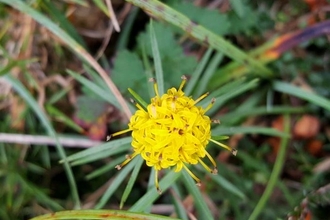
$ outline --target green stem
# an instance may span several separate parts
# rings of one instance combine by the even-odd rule
[[[289,137],[284,136],[281,140],[280,147],[275,163],[274,167],[272,172],[267,186],[264,192],[255,208],[250,216],[248,220],[255,220],[262,211],[271,195],[276,184],[282,171],[283,166],[285,161],[285,155],[288,143]],[[289,134],[290,130],[290,119],[289,115],[284,115],[284,122],[283,120],[284,128],[284,132]]]

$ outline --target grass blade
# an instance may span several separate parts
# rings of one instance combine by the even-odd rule
[[[22,83],[15,79],[10,75],[7,75],[3,78],[10,83],[17,92],[28,104],[35,113],[36,115],[40,120],[47,132],[49,136],[53,137],[55,139],[56,143],[57,150],[59,154],[59,155],[64,161],[66,158],[66,154],[62,146],[59,142],[58,138],[54,129],[51,123],[45,114],[38,105],[38,104],[31,95],[28,91],[23,85]],[[76,208],[80,208],[80,202],[76,185],[72,170],[68,162],[64,162],[64,168],[66,172],[68,179],[71,191],[72,197],[74,201]]]
[[[142,165],[144,161],[141,157],[138,157],[138,160],[136,165],[133,170],[128,183],[127,184],[124,192],[121,199],[120,206],[120,208],[121,210],[128,197],[131,191],[136,180]]]
[[[123,182],[126,177],[127,177],[129,173],[137,163],[139,157],[136,157],[126,165],[119,171],[118,172],[117,176],[114,178],[111,184],[105,192],[98,203],[95,206],[96,209],[100,209],[100,208],[104,207],[104,206],[113,194]]]
[[[225,135],[244,134],[259,134],[272,136],[281,137],[287,137],[290,135],[272,128],[264,127],[249,126],[241,127],[223,127],[219,126],[211,130],[214,135]]]
[[[151,19],[150,22],[150,35],[152,50],[155,67],[156,79],[158,86],[158,91],[160,95],[164,94],[164,79],[163,72],[160,55],[158,47],[157,38],[153,27],[153,23]]]
[[[65,161],[70,162],[87,157],[88,158],[92,156],[90,155],[94,155],[100,153],[104,153],[105,151],[109,151],[113,149],[114,148],[118,148],[126,144],[132,143],[131,142],[132,138],[130,137],[125,137],[127,138],[122,138],[108,142],[105,143],[85,150],[69,156],[66,158],[60,161],[60,163],[64,163]]]
[[[136,220],[140,219],[149,220],[178,220],[178,219],[151,214],[139,213],[130,212],[126,211],[112,210],[80,210],[78,211],[64,211],[48,214],[33,218],[30,220],[57,220],[61,219],[70,220],[82,219],[89,220],[104,220],[108,219],[117,220],[130,220],[134,219]]]
[[[264,77],[269,77],[273,75],[273,73],[261,63],[257,61],[227,41],[222,37],[216,34],[200,25],[197,25],[186,16],[175,10],[163,3],[157,0],[125,0],[143,9],[156,18],[166,21],[182,29],[193,38],[198,40],[203,43],[206,44],[240,63],[250,67],[250,69],[260,74],[258,75]]]
[[[253,220],[257,219],[259,215],[262,211],[267,202],[271,195],[275,186],[279,179],[285,160],[285,156],[288,144],[289,137],[283,137],[281,140],[280,147],[275,163],[266,188],[257,205],[256,206],[248,219]],[[289,133],[290,131],[290,119],[288,115],[284,115],[284,132]]]
[[[185,88],[185,93],[188,97],[191,94],[199,80],[201,75],[209,60],[213,51],[214,50],[209,48],[206,52],[201,60],[198,65],[196,69],[189,80],[186,87]]]
[[[288,83],[277,81],[276,80],[273,84],[273,86],[276,91],[286,93],[300,98],[314,104],[319,106],[329,111],[330,111],[330,100],[318,95],[314,93],[312,93],[297,87]]]
[[[200,218],[205,219],[214,219],[211,212],[204,199],[198,187],[195,182],[189,174],[184,170],[183,172],[182,170],[183,176],[183,180],[188,191],[193,197],[194,198],[194,202],[199,213]]]
[[[151,188],[136,202],[134,204],[129,210],[132,211],[140,212],[144,211],[145,208],[153,204],[153,203],[159,196],[156,189],[155,188]],[[171,171],[163,177],[159,183],[160,187],[163,192],[167,189],[179,178],[181,174],[180,172],[175,172]]]

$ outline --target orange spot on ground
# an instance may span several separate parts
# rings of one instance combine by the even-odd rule
[[[293,132],[294,136],[297,138],[303,139],[307,139],[314,138],[319,132],[320,126],[320,122],[318,118],[314,116],[310,115],[304,115],[301,119],[297,121],[294,127]]]

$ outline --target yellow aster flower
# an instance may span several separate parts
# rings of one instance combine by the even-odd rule
[[[127,129],[113,134],[112,136],[116,136],[127,132],[132,131],[132,139],[133,154],[129,155],[124,162],[116,167],[119,170],[126,164],[136,156],[139,155],[146,161],[147,166],[154,168],[156,172],[155,183],[158,192],[160,192],[158,181],[158,171],[165,168],[174,167],[174,171],[179,172],[183,167],[200,186],[200,181],[188,168],[185,164],[195,164],[200,163],[205,169],[211,173],[216,174],[217,170],[216,163],[206,150],[206,146],[210,141],[230,151],[235,155],[237,151],[211,138],[211,126],[212,120],[205,114],[212,106],[215,100],[213,99],[209,105],[205,108],[196,105],[209,94],[207,93],[195,100],[190,97],[186,96],[182,89],[187,80],[184,76],[179,89],[172,88],[160,97],[157,84],[154,80],[154,88],[156,96],[151,99],[151,103],[145,109],[137,103],[135,104],[138,109],[131,118]],[[206,156],[213,165],[212,169],[201,160]]]

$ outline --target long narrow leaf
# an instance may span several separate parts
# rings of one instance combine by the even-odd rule
[[[193,196],[194,200],[194,202],[199,213],[199,216],[203,219],[213,219],[212,213],[207,205],[205,200],[204,200],[199,188],[197,187],[195,182],[189,174],[184,170],[182,173],[183,173],[183,181],[189,193]]]
[[[136,180],[142,165],[144,161],[141,157],[138,157],[136,165],[133,170],[130,178],[128,183],[127,184],[124,192],[121,199],[120,206],[120,208],[121,210],[128,197],[131,191]]]
[[[28,91],[24,86],[22,83],[15,79],[10,75],[7,75],[3,78],[8,81],[13,87],[27,103],[32,108],[36,115],[40,120],[47,132],[49,136],[53,137],[56,142],[56,146],[59,154],[63,161],[66,159],[66,154],[62,146],[59,142],[58,138],[54,129],[51,123],[45,114],[38,105],[38,104]],[[80,207],[80,202],[76,185],[73,173],[70,166],[68,162],[64,162],[64,166],[68,179],[71,191],[72,196],[74,200],[76,207]]]
[[[158,44],[156,34],[153,27],[153,23],[151,19],[150,24],[150,35],[152,50],[155,67],[156,79],[158,86],[158,91],[160,94],[160,95],[164,94],[164,79],[163,72],[160,55],[158,47]]]
[[[230,57],[238,62],[247,66],[252,70],[256,71],[261,76],[273,76],[272,72],[262,64],[251,57],[227,41],[222,37],[216,34],[200,25],[197,24],[192,21],[186,16],[163,3],[157,0],[125,0],[141,8],[160,20],[164,20],[184,30],[188,34],[202,43],[206,44]]]
[[[319,106],[329,111],[330,111],[330,100],[323,97],[314,93],[312,93],[285,82],[275,81],[273,85],[274,89],[277,91],[289,94],[300,98],[314,104]]]
[[[151,188],[136,202],[135,203],[129,210],[132,211],[140,212],[144,211],[146,207],[150,206],[159,196],[156,189],[155,188]],[[165,177],[163,177],[159,183],[160,187],[163,192],[167,189],[180,177],[181,173],[177,172],[170,171]]]

